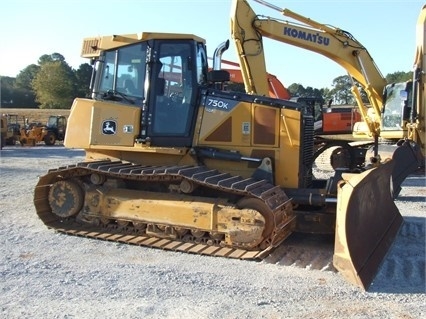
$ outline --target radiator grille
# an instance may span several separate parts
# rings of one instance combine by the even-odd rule
[[[300,171],[299,180],[299,184],[301,188],[308,188],[311,186],[313,178],[312,165],[314,164],[312,163],[314,152],[314,120],[312,116],[304,114],[302,119],[301,132],[301,136],[303,137],[300,150],[301,152]]]
[[[100,54],[100,50],[98,50],[99,39],[95,38],[90,38],[92,39],[86,39],[84,40],[82,49],[81,56],[84,58],[98,57]]]

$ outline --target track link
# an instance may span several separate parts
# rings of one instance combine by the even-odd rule
[[[241,259],[258,260],[264,259],[270,252],[290,235],[295,226],[295,218],[292,212],[290,201],[280,187],[271,184],[264,180],[257,180],[253,178],[245,178],[213,170],[203,166],[145,166],[119,161],[97,161],[93,162],[82,162],[77,164],[50,170],[46,175],[40,177],[34,193],[34,202],[38,216],[46,226],[62,233],[155,248],[197,254]],[[184,180],[212,189],[242,197],[257,198],[267,205],[275,218],[275,227],[270,237],[265,240],[268,245],[258,249],[252,250],[214,245],[201,242],[176,239],[161,238],[149,236],[132,227],[122,227],[115,225],[96,225],[88,223],[82,223],[74,217],[62,218],[53,213],[48,200],[50,186],[57,181],[81,178],[96,173],[109,177],[130,181],[147,182],[180,182]]]

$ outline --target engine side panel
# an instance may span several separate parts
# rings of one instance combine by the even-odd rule
[[[120,146],[133,147],[135,138],[139,135],[140,123],[140,107],[130,106],[103,101],[96,101],[84,99],[75,99],[69,118],[68,128],[64,143],[66,147],[75,148],[82,148],[86,149],[96,145],[107,146]]]

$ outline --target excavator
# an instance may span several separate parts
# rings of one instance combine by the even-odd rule
[[[332,178],[314,180],[312,162],[314,154],[314,119],[305,106],[292,101],[254,94],[223,90],[223,84],[230,79],[229,73],[220,69],[220,60],[226,46],[221,44],[215,49],[213,67],[209,72],[206,41],[197,35],[166,33],[142,32],[133,34],[102,36],[84,39],[81,56],[90,59],[93,66],[90,98],[76,98],[71,107],[64,144],[68,148],[85,149],[85,160],[74,164],[50,169],[45,175],[40,176],[34,191],[34,203],[37,215],[47,227],[63,233],[173,251],[246,260],[263,260],[294,232],[335,234],[334,266],[349,281],[367,290],[402,224],[402,218],[393,200],[391,186],[391,176],[396,160],[385,160],[362,171],[338,170]]]
[[[335,148],[330,157],[330,163],[333,168],[344,168],[358,169],[381,162],[381,158],[398,157],[402,160],[396,165],[393,172],[394,196],[398,196],[401,182],[420,166],[424,144],[419,136],[424,132],[424,112],[419,105],[416,112],[411,113],[419,133],[409,135],[407,129],[409,121],[407,101],[402,101],[398,89],[402,86],[393,84],[386,86],[386,81],[367,49],[348,32],[330,25],[325,25],[287,9],[282,9],[263,0],[254,0],[257,2],[279,12],[297,22],[282,20],[256,14],[246,1],[233,1],[231,16],[231,32],[241,67],[246,91],[251,94],[266,95],[266,66],[263,42],[264,37],[320,54],[330,59],[345,69],[353,83],[351,90],[355,98],[362,122],[354,123],[351,137],[346,134],[316,134],[315,143],[315,159],[331,147]],[[424,18],[421,12],[418,23],[419,28],[418,35],[419,42],[424,41]],[[363,100],[359,87],[360,85],[368,98],[368,106]],[[417,51],[421,52],[424,43],[419,43]],[[393,125],[389,125],[397,120],[399,129]],[[404,82],[403,87],[411,87]],[[409,96],[406,90],[404,96]]]

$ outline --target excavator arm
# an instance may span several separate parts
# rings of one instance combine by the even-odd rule
[[[350,77],[360,83],[367,95],[374,112],[369,112],[361,97],[358,87],[354,83],[352,89],[362,116],[369,129],[371,135],[377,138],[380,134],[380,128],[382,108],[382,94],[386,81],[366,48],[349,33],[341,29],[319,23],[289,10],[280,8],[260,0],[256,1],[282,13],[283,15],[298,21],[297,23],[258,15],[253,11],[246,0],[233,0],[231,15],[231,31],[242,68],[244,82],[248,93],[267,95],[266,69],[262,38],[263,36],[269,38],[321,54],[342,66],[348,73]]]

